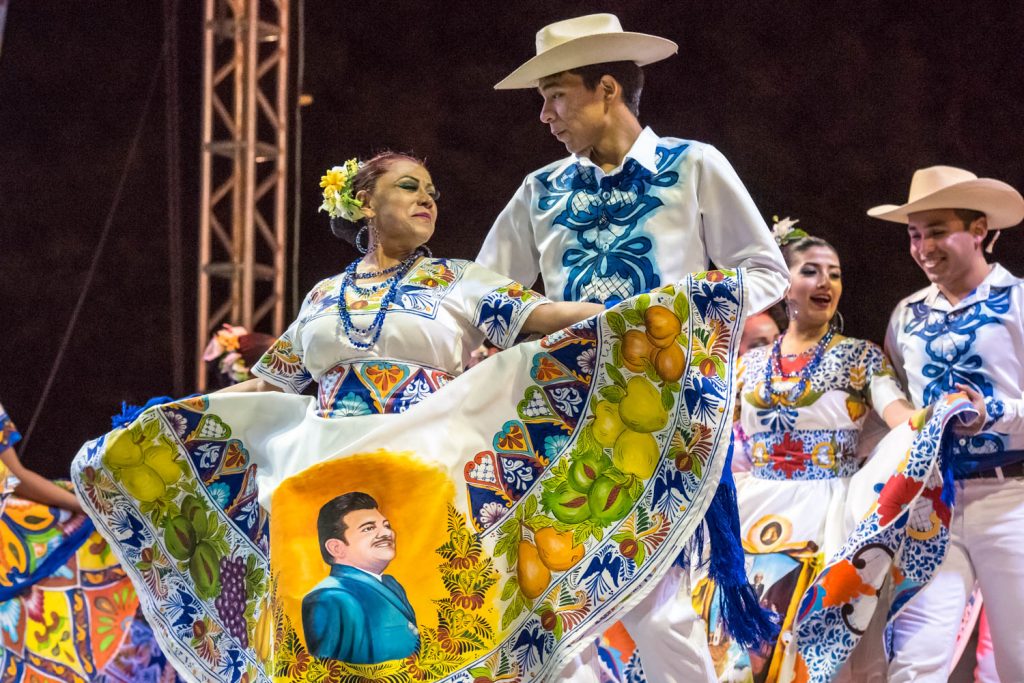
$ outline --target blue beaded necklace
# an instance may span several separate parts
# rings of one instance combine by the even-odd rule
[[[378,340],[382,331],[384,318],[398,291],[398,285],[408,272],[414,263],[423,253],[418,247],[411,255],[395,266],[372,273],[357,273],[356,270],[362,258],[351,263],[345,270],[342,277],[339,305],[339,314],[344,332],[350,343],[357,348],[366,350],[372,348]],[[388,288],[381,300],[379,309],[368,327],[364,328],[357,327],[353,322],[349,313],[346,293],[349,288],[362,297],[372,296],[384,288]],[[391,273],[391,276],[382,282],[363,287],[356,284],[356,279],[366,279]]]
[[[765,399],[774,404],[773,397],[778,399],[786,396],[801,396],[806,389],[814,372],[819,365],[834,335],[834,328],[830,327],[826,334],[815,344],[813,356],[798,373],[788,373],[783,371],[782,366],[781,344],[784,334],[779,336],[774,342],[771,354],[765,366],[765,376],[764,380],[765,394]],[[779,376],[788,379],[800,378],[796,386],[784,391],[777,391],[774,387],[773,376]]]

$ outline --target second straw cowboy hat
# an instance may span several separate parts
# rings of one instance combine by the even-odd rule
[[[915,171],[912,179],[907,203],[900,205],[889,204],[873,207],[867,211],[869,216],[894,222],[907,223],[909,214],[934,209],[970,209],[986,214],[989,229],[999,229],[1015,226],[1024,219],[1024,199],[1016,189],[1004,182],[988,178],[979,178],[969,171],[949,166],[933,166]]]
[[[516,89],[536,87],[540,78],[587,65],[610,62],[632,61],[640,67],[666,58],[678,52],[678,45],[671,40],[643,33],[624,32],[617,16],[610,14],[593,14],[552,23],[536,33],[536,55],[494,86],[495,89]]]

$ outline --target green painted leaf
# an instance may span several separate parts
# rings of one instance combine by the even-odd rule
[[[516,576],[512,576],[506,583],[502,590],[500,599],[503,601],[508,601],[518,592],[519,588],[518,580]]]
[[[645,293],[639,296],[636,301],[635,308],[638,313],[642,316],[646,311],[649,307],[651,302],[651,298],[649,294]]]
[[[623,310],[622,314],[626,322],[634,327],[638,327],[644,324],[642,314],[633,309],[628,308]]]
[[[690,306],[687,297],[681,293],[675,299],[673,303],[673,310],[676,315],[684,326],[688,319]]]
[[[662,387],[661,392],[661,399],[662,405],[667,411],[672,409],[674,402],[674,396],[671,390],[667,387]]]
[[[605,363],[605,369],[607,374],[617,386],[625,389],[626,385],[626,381],[621,372],[617,367],[610,363]]]
[[[621,336],[625,334],[626,328],[626,324],[621,314],[613,310],[606,311],[606,320],[609,326],[616,335]]]
[[[654,366],[646,357],[643,361],[644,374],[653,384],[661,384],[661,379]]]
[[[622,366],[624,362],[622,354],[622,345],[620,341],[616,341],[613,345],[612,350],[612,362],[617,366]]]
[[[548,517],[542,514],[537,514],[530,518],[526,525],[535,531],[539,531],[541,529],[551,527],[554,525],[555,521]]]
[[[524,511],[523,513],[524,517],[531,517],[536,514],[537,510],[537,500],[534,496],[529,496],[526,500],[523,505]]]
[[[626,393],[624,389],[616,385],[611,385],[600,388],[599,392],[603,398],[612,403],[616,404],[620,402]]]

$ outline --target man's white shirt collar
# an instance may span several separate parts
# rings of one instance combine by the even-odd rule
[[[650,127],[645,127],[635,141],[623,159],[622,163],[613,170],[606,173],[588,157],[574,154],[567,158],[549,174],[549,179],[554,179],[565,173],[573,166],[577,164],[583,167],[592,167],[598,180],[606,175],[615,174],[621,170],[627,159],[633,159],[653,173],[657,173],[657,146],[659,139]]]
[[[1024,280],[1013,275],[998,263],[994,263],[985,278],[970,294],[950,309],[957,309],[987,299],[992,288],[1013,286],[1024,282]],[[916,297],[911,303],[915,301],[922,301],[930,308],[935,308],[940,301],[946,306],[950,306],[949,302],[940,290],[936,284],[932,283],[922,291],[922,296]]]

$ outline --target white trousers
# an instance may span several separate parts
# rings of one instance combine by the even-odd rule
[[[1001,681],[1024,681],[1024,521],[1024,478],[964,480],[957,488],[957,506],[951,525],[951,540],[947,556],[930,584],[908,604],[894,624],[894,658],[889,667],[889,682],[946,683],[949,673],[949,654],[953,649],[962,614],[976,579],[984,596],[992,638],[996,670]]]
[[[647,597],[622,618],[622,622],[636,644],[647,680],[651,683],[714,683],[717,679],[707,642],[705,622],[693,611],[689,575],[678,567],[673,567]],[[600,683],[599,667],[596,647],[589,647],[562,673],[562,680],[574,683]]]

